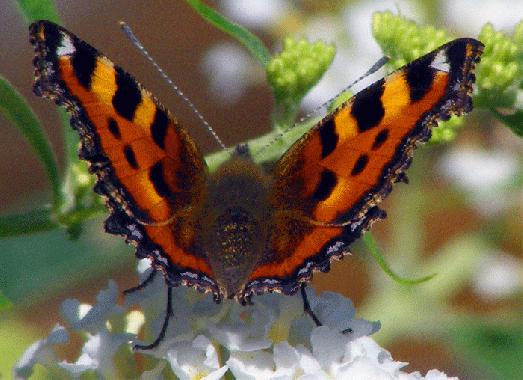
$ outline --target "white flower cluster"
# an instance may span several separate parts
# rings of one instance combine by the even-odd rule
[[[24,354],[14,368],[14,377],[20,379],[30,378],[36,363],[43,365],[55,376],[61,378],[74,378],[90,372],[98,378],[126,378],[159,379],[168,367],[180,379],[221,379],[228,370],[235,379],[423,379],[419,372],[409,374],[399,371],[406,363],[394,362],[388,352],[380,347],[368,336],[380,329],[379,323],[353,319],[355,312],[351,301],[333,293],[326,292],[320,297],[315,297],[313,289],[308,288],[308,296],[312,309],[325,326],[316,327],[309,317],[304,315],[302,298],[271,294],[252,298],[254,305],[243,307],[228,299],[217,306],[210,295],[204,296],[184,286],[173,289],[173,313],[164,340],[153,350],[133,352],[131,342],[137,343],[134,335],[144,326],[151,342],[158,335],[164,319],[166,286],[160,275],[153,282],[143,289],[127,296],[125,302],[128,307],[139,302],[142,312],[129,312],[116,304],[118,292],[115,282],[110,281],[107,289],[100,292],[94,306],[81,305],[77,300],[66,300],[62,305],[61,312],[69,327],[56,326],[48,337],[33,344]],[[66,343],[71,330],[85,334],[86,340],[79,357],[75,363],[60,361],[54,350],[55,345]],[[128,362],[137,358],[136,352],[149,356],[149,371],[132,373]],[[430,371],[424,379],[447,379],[445,375],[437,371]],[[139,264],[142,280],[150,269],[148,259]],[[154,321],[143,325],[143,320]]]

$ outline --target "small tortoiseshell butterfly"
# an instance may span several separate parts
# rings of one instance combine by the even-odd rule
[[[453,114],[460,115],[472,110],[471,92],[474,79],[473,69],[483,50],[483,43],[473,39],[456,39],[419,58],[366,88],[325,117],[292,146],[268,173],[252,161],[247,146],[238,147],[233,156],[213,173],[209,173],[203,157],[184,128],[155,98],[127,73],[98,51],[63,28],[48,21],[38,21],[30,26],[31,41],[35,48],[36,83],[34,89],[37,95],[53,99],[70,113],[72,127],[78,131],[81,139],[80,158],[88,161],[90,170],[98,178],[94,191],[103,196],[111,213],[104,226],[108,233],[122,236],[136,245],[136,257],[152,259],[154,269],[161,270],[169,288],[182,284],[215,294],[213,299],[233,298],[246,305],[251,295],[275,290],[292,296],[317,271],[328,272],[331,261],[348,253],[348,246],[386,214],[376,206],[391,190],[393,183],[402,180],[416,147],[430,138],[432,128]],[[164,334],[171,306],[170,296],[162,335],[148,349],[158,344]]]

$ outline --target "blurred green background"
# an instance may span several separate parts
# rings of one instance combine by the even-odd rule
[[[484,110],[475,110],[467,119],[454,143],[425,147],[416,153],[412,167],[408,171],[410,185],[399,184],[382,206],[389,216],[371,229],[383,253],[394,271],[405,278],[418,278],[437,272],[439,277],[423,285],[405,288],[383,274],[361,243],[352,247],[355,254],[336,264],[328,275],[316,275],[313,285],[319,290],[339,291],[354,301],[359,318],[382,321],[382,330],[373,338],[392,353],[393,359],[410,363],[406,371],[438,369],[461,378],[522,378],[522,196],[522,142]],[[228,146],[270,131],[272,102],[270,89],[263,83],[263,73],[228,36],[209,25],[181,0],[147,2],[137,1],[62,1],[55,1],[63,26],[94,46],[132,74],[165,104],[188,130],[205,154],[219,149],[204,127],[119,30],[118,21],[126,21],[150,53],[198,108]],[[70,242],[64,230],[0,240],[0,290],[12,303],[12,309],[0,311],[0,375],[10,378],[12,366],[35,340],[46,337],[56,323],[63,323],[59,313],[60,302],[70,297],[90,304],[109,279],[115,279],[121,290],[137,284],[133,249],[118,238],[103,233],[103,214],[85,223],[80,239]],[[370,38],[371,13],[387,9],[410,17],[417,22],[447,29],[456,36],[476,37],[483,24],[492,20],[496,28],[515,26],[513,2],[431,1],[367,2],[284,0],[267,3],[279,12],[273,14],[254,0],[246,12],[233,1],[206,2],[255,32],[274,53],[278,40],[287,34],[326,39],[337,44],[338,58],[317,90],[304,104],[317,106],[339,91],[334,84],[344,86],[364,73],[380,56],[377,46]],[[16,214],[51,200],[50,186],[39,160],[16,128],[0,115],[0,212],[4,215]],[[0,2],[0,71],[28,100],[40,118],[62,166],[65,152],[55,105],[32,94],[33,56],[26,27],[12,2]],[[60,352],[64,359],[74,361],[80,349],[80,341],[75,339]]]

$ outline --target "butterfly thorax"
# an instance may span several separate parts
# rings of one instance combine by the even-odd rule
[[[222,294],[226,297],[231,298],[240,293],[249,276],[266,253],[271,213],[269,198],[270,180],[261,167],[253,163],[250,157],[242,155],[233,157],[209,176],[205,197],[196,219],[199,223],[197,242],[202,245],[198,250],[203,253],[209,263]]]

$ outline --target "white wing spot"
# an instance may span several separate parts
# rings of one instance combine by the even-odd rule
[[[450,65],[445,51],[444,50],[437,53],[437,54],[432,61],[430,65],[432,67],[437,70],[445,72],[449,72],[450,70]]]
[[[143,236],[135,224],[130,224],[128,227],[128,229],[133,239],[138,241],[143,240]]]
[[[340,241],[337,241],[334,245],[328,248],[327,253],[329,255],[331,255],[335,253],[339,252],[344,245],[344,243]]]
[[[75,53],[76,49],[75,49],[73,41],[68,36],[64,35],[62,35],[61,45],[57,48],[56,54],[59,56],[63,56],[72,55]]]

